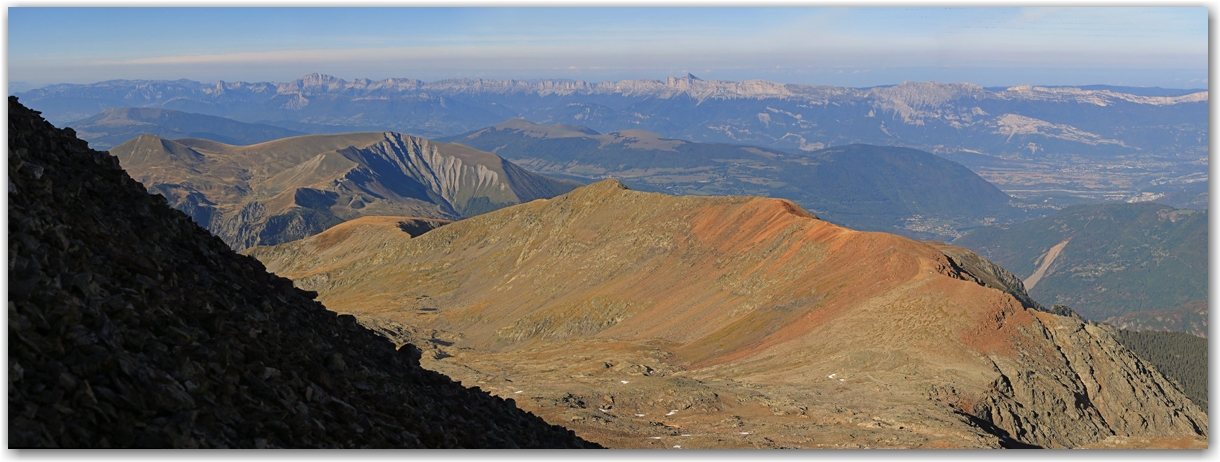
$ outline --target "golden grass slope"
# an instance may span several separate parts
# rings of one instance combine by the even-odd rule
[[[398,340],[415,342],[434,351],[429,366],[498,394],[517,395],[524,407],[600,443],[621,447],[656,447],[658,426],[680,432],[658,438],[691,438],[684,447],[993,447],[1018,444],[1072,448],[1112,437],[1205,437],[1207,417],[1172,384],[1117,344],[1104,328],[1025,308],[1012,294],[986,286],[938,248],[895,235],[853,231],[820,220],[787,200],[748,197],[679,197],[631,191],[610,179],[549,200],[534,201],[451,224],[413,239],[385,223],[353,222],[309,239],[249,251],[274,272],[314,291],[331,310],[352,314]]]

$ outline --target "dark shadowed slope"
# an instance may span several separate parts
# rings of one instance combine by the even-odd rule
[[[512,403],[468,388],[418,366],[419,351],[410,346],[396,351],[391,343],[358,325],[351,316],[337,316],[280,277],[270,276],[256,260],[233,253],[226,245],[131,179],[112,156],[89,149],[68,130],[58,130],[10,97],[9,108],[9,292],[8,447],[590,447],[567,431],[517,409]]]

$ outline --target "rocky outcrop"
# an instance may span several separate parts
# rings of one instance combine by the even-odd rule
[[[8,443],[10,448],[388,447],[592,447],[570,432],[517,409],[513,403],[461,385],[419,366],[420,351],[411,345],[395,350],[394,345],[357,324],[351,316],[337,316],[288,281],[268,274],[256,260],[233,253],[225,244],[129,177],[113,156],[90,150],[68,130],[57,130],[11,98],[9,104],[9,276]]]
[[[1118,343],[1112,328],[1071,317],[1037,313],[1032,335],[1053,341],[1053,349],[1018,349],[1019,359],[990,356],[1000,376],[993,381],[993,390],[981,401],[969,406],[969,412],[1007,431],[1012,438],[1046,447],[1074,447],[1097,442],[1112,437],[1151,437],[1174,438],[1184,435],[1207,435],[1208,416],[1187,399],[1178,386]]]
[[[967,248],[929,243],[945,254],[956,265],[961,268],[972,278],[982,285],[1008,293],[1021,302],[1022,306],[1027,308],[1042,309],[1042,307],[1031,298],[1026,291],[1022,280],[1001,267],[980,256]]]

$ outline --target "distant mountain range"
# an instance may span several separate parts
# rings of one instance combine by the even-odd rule
[[[631,191],[615,180],[605,180],[548,200],[516,205],[410,236],[393,219],[365,217],[305,239],[246,251],[338,312],[351,314],[396,341],[424,345],[424,365],[503,397],[514,397],[523,409],[569,426],[581,436],[609,447],[743,448],[748,447],[1076,447],[1164,438],[1205,439],[1206,416],[1171,382],[1117,343],[1111,328],[1026,307],[1014,277],[966,249],[915,241],[892,234],[854,231],[819,220],[789,200],[753,197],[693,197]]]
[[[253,245],[267,245],[309,236],[344,221],[364,215],[400,215],[446,219],[467,217],[506,206],[561,194],[580,185],[575,181],[550,179],[525,170],[497,156],[457,144],[441,143],[391,132],[301,136],[246,146],[236,146],[203,139],[168,140],[152,135],[141,135],[110,150],[120,161],[124,169],[147,188],[168,198],[171,205],[185,212],[238,251]]]
[[[306,134],[306,133],[270,125],[245,123],[226,118],[161,109],[124,107],[108,109],[94,116],[66,124],[77,132],[77,136],[88,141],[92,149],[105,150],[144,134],[152,134],[166,139],[199,138],[235,145],[247,145]]]
[[[51,85],[17,94],[57,125],[80,120],[112,107],[151,107],[212,115],[318,133],[341,131],[392,130],[433,138],[464,133],[517,117],[540,123],[577,123],[605,133],[637,127],[669,138],[700,142],[746,144],[797,152],[849,144],[900,145],[941,153],[981,153],[993,156],[1041,157],[1046,153],[1115,156],[1155,153],[1206,153],[1208,142],[1208,92],[1182,94],[1128,90],[1122,87],[1069,88],[1020,86],[997,90],[966,83],[911,82],[867,89],[787,84],[764,81],[706,81],[693,77],[592,83],[580,81],[456,79],[428,82],[411,79],[347,80],[313,73],[292,82],[272,83],[123,80],[86,84]]]
[[[1011,198],[960,164],[920,151],[908,148],[851,145],[795,154],[773,149],[722,143],[700,143],[667,138],[642,130],[625,130],[603,135],[585,126],[560,124],[545,125],[514,119],[500,124],[461,135],[441,139],[492,152],[532,171],[587,183],[613,176],[640,190],[699,195],[757,195],[791,199],[829,220],[859,229],[893,232],[915,238],[950,240],[971,229],[988,224],[1009,224],[1027,214],[1009,205]],[[146,133],[162,138],[147,146],[168,142],[167,137],[205,139],[231,145],[257,144],[278,137],[292,137],[298,132],[265,125],[249,124],[219,117],[161,109],[141,108],[112,108],[92,117],[71,123],[79,136],[100,148],[112,142],[124,142]],[[176,164],[184,176],[196,175],[184,163]],[[458,218],[462,213],[446,215],[427,213],[427,217]],[[125,156],[128,146],[114,151]]]
[[[1208,296],[1208,211],[1180,210],[1162,204],[1138,203],[1134,204],[1095,204],[1068,207],[1049,216],[1024,222],[1005,229],[990,227],[974,231],[954,241],[955,245],[969,248],[1023,278],[1030,295],[1043,304],[1066,304],[1087,318],[1100,321],[1130,313],[1170,309]],[[1191,322],[1179,326],[1192,330]],[[1174,325],[1168,320],[1163,326]]]
[[[1066,88],[1074,88],[1082,90],[1100,90],[1133,95],[1138,96],[1147,96],[1158,97],[1162,96],[1173,97],[1180,96],[1209,91],[1205,88],[1187,89],[1180,89],[1156,87],[1139,87],[1125,86],[1103,85],[1098,84],[1094,85],[1064,86],[1042,86],[1045,88],[1055,89]],[[986,90],[996,92],[1007,90],[1010,87],[984,87]]]
[[[916,149],[860,145],[849,145],[796,154],[765,148],[719,143],[701,143],[666,138],[640,129],[601,134],[585,126],[560,124],[544,125],[516,119],[495,126],[440,140],[460,143],[494,153],[540,173],[594,179],[617,177],[638,190],[698,195],[756,195],[791,199],[822,218],[858,229],[893,232],[917,238],[951,240],[965,231],[990,223],[1008,224],[1024,214],[1009,205],[1011,198],[962,165]]]

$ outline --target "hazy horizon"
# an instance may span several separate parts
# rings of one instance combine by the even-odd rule
[[[319,72],[317,73],[338,78],[348,82],[364,78],[373,81],[384,80],[388,78],[399,79],[414,79],[429,83],[452,79],[518,80],[516,81],[582,81],[592,84],[633,80],[645,80],[664,81],[670,77],[685,77],[688,73],[702,80],[717,80],[735,82],[754,80],[764,80],[784,84],[825,85],[830,86],[867,89],[867,88],[895,86],[907,82],[967,83],[980,85],[985,88],[1008,88],[1021,85],[1027,85],[1049,87],[1079,87],[1096,85],[1122,87],[1159,88],[1170,90],[1191,90],[1208,91],[1207,85],[1174,87],[1170,86],[1091,83],[1068,84],[1023,82],[1000,85],[986,85],[970,80],[945,80],[909,78],[899,81],[870,85],[836,85],[817,83],[792,82],[762,78],[724,79],[705,78],[688,71],[684,71],[676,74],[657,77],[652,76],[616,78],[600,80],[563,77],[516,78],[508,77],[502,78],[483,76],[458,76],[433,79],[421,79],[411,76],[393,76],[381,78],[371,78],[359,76],[342,76]],[[136,79],[113,79],[83,82],[56,82],[36,85],[23,81],[9,81],[10,94],[56,85],[93,84],[111,81],[163,81],[188,80],[206,84],[214,84],[219,82],[234,83],[238,82],[251,83],[288,83],[315,73],[309,73],[290,78],[278,79],[229,79],[197,80],[183,77],[159,79],[140,78]]]
[[[1206,88],[1208,75],[1208,17],[1204,7],[1142,8],[1120,7],[1046,8],[28,8],[9,8],[8,81],[33,87],[59,83],[91,83],[115,79],[284,82],[315,72],[351,79],[413,78],[428,81],[455,78],[586,80],[590,82],[664,78],[691,73],[706,80],[764,80],[800,84],[867,87],[913,81],[968,82],[988,87],[1022,85],[1107,85],[1176,88]]]

